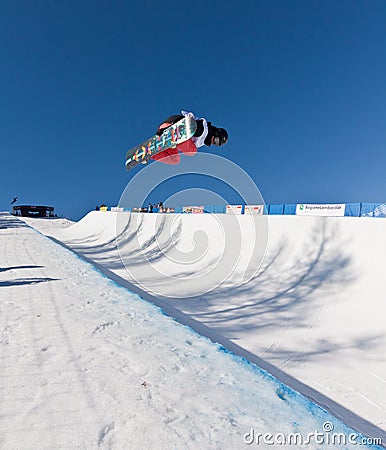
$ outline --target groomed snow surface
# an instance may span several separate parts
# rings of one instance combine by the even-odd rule
[[[269,218],[269,246],[261,268],[246,285],[241,284],[237,268],[216,289],[207,289],[215,281],[219,245],[218,220],[210,215],[155,215],[103,212],[93,212],[74,225],[57,220],[18,219],[7,214],[0,215],[1,370],[0,449],[68,449],[87,448],[137,449],[340,448],[375,448],[370,438],[386,438],[386,355],[385,306],[386,220],[370,218],[308,218],[279,216]],[[193,254],[203,241],[206,249],[189,267],[176,265],[173,249]],[[244,240],[251,231],[243,216],[237,220]],[[238,268],[244,268],[248,247],[239,247]],[[365,434],[353,436],[354,430]]]

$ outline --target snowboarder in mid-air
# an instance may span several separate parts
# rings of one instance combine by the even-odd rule
[[[177,115],[171,116],[167,119],[159,126],[155,135],[132,148],[126,152],[125,163],[126,170],[130,170],[140,164],[146,164],[151,159],[168,164],[179,164],[180,160],[179,152],[192,156],[197,153],[197,148],[204,145],[209,146],[221,146],[228,142],[228,132],[223,128],[219,128],[213,125],[205,119],[196,117],[192,112],[188,112],[182,111],[182,115]]]
[[[198,118],[191,112],[182,111],[182,115],[173,115],[166,119],[158,128],[156,135],[161,136],[164,131],[169,127],[187,116],[191,116],[196,121],[197,127],[193,137],[179,144],[173,148],[169,148],[152,156],[151,159],[168,164],[179,164],[180,160],[179,152],[183,153],[189,156],[193,156],[197,152],[197,148],[205,145],[209,147],[210,145],[221,146],[227,143],[228,139],[228,132],[223,128],[219,128],[213,125],[204,118]]]
[[[11,200],[11,205],[12,205],[18,201],[18,197],[14,197],[12,201]]]

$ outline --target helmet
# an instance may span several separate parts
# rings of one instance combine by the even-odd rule
[[[228,139],[228,134],[226,130],[222,128],[213,127],[213,145],[217,146],[221,146],[227,143]]]

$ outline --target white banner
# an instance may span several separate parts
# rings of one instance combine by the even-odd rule
[[[242,213],[242,205],[227,205],[226,208],[226,214],[232,214],[241,215]]]
[[[200,214],[204,213],[204,206],[184,206],[183,209],[183,213],[192,214]]]
[[[264,205],[246,205],[244,214],[263,215],[264,211]]]
[[[373,217],[386,217],[386,203],[384,203],[376,208],[373,213]]]
[[[345,204],[296,204],[296,215],[305,216],[344,216],[345,212]]]

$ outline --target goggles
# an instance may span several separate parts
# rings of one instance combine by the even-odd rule
[[[213,143],[213,145],[217,146],[221,146],[221,137],[219,136],[214,136]]]

